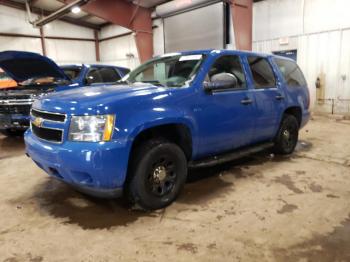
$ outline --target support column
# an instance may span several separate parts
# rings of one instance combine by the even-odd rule
[[[44,31],[43,27],[40,27],[40,36],[42,49],[42,53],[45,57],[47,55],[46,51],[45,38]]]
[[[141,62],[143,62],[149,59],[153,56],[153,37],[151,13],[149,9],[144,8],[123,0],[97,0],[95,1],[91,1],[81,7],[82,10],[88,13],[101,18],[109,22],[122,26],[131,30],[135,33],[135,39],[139,57]],[[72,2],[72,0],[66,0],[66,2]]]
[[[95,46],[95,51],[96,61],[99,62],[100,60],[100,51],[99,44],[98,31],[96,30],[94,30],[94,34]]]
[[[252,14],[253,0],[231,0],[230,7],[231,5],[231,12],[233,24],[235,39],[236,49],[241,50],[252,50]]]

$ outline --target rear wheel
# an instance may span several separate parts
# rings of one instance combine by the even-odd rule
[[[184,153],[180,147],[175,144],[165,140],[154,139],[144,143],[136,149],[131,163],[129,176],[131,176],[127,184],[127,192],[128,198],[132,205],[143,210],[153,210],[165,207],[172,203],[176,198],[182,189],[187,177],[187,161]]]
[[[297,144],[299,133],[299,125],[297,119],[292,115],[286,114],[283,118],[281,123],[280,128],[275,139],[274,152],[282,155],[291,154],[294,150]]]
[[[17,130],[7,129],[3,129],[5,130],[0,130],[0,134],[10,137],[23,136],[23,135],[25,131],[26,130]]]

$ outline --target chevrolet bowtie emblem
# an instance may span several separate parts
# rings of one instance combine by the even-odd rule
[[[42,118],[38,117],[37,118],[36,117],[32,123],[34,125],[38,127],[42,127],[44,120]]]

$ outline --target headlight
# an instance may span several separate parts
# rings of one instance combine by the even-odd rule
[[[72,116],[70,125],[69,134],[69,140],[74,141],[100,142],[101,141],[110,141],[112,136],[114,126],[115,116],[113,115],[97,115],[95,116]]]

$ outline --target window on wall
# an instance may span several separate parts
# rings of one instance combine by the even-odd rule
[[[211,81],[211,80],[215,75],[225,73],[231,74],[235,77],[236,77],[238,85],[234,87],[237,88],[245,88],[246,86],[246,82],[244,73],[241,64],[239,57],[234,55],[225,55],[227,56],[222,56],[217,59],[214,63],[210,69],[206,78],[206,81]]]
[[[286,59],[275,58],[274,60],[282,74],[288,86],[305,86],[306,84],[305,78],[304,78],[303,74],[297,64],[291,61],[285,60]]]
[[[255,88],[270,88],[275,87],[276,83],[276,80],[271,66],[267,59],[262,57],[254,56],[249,56],[248,59],[249,66],[253,77],[254,85],[255,83]]]

